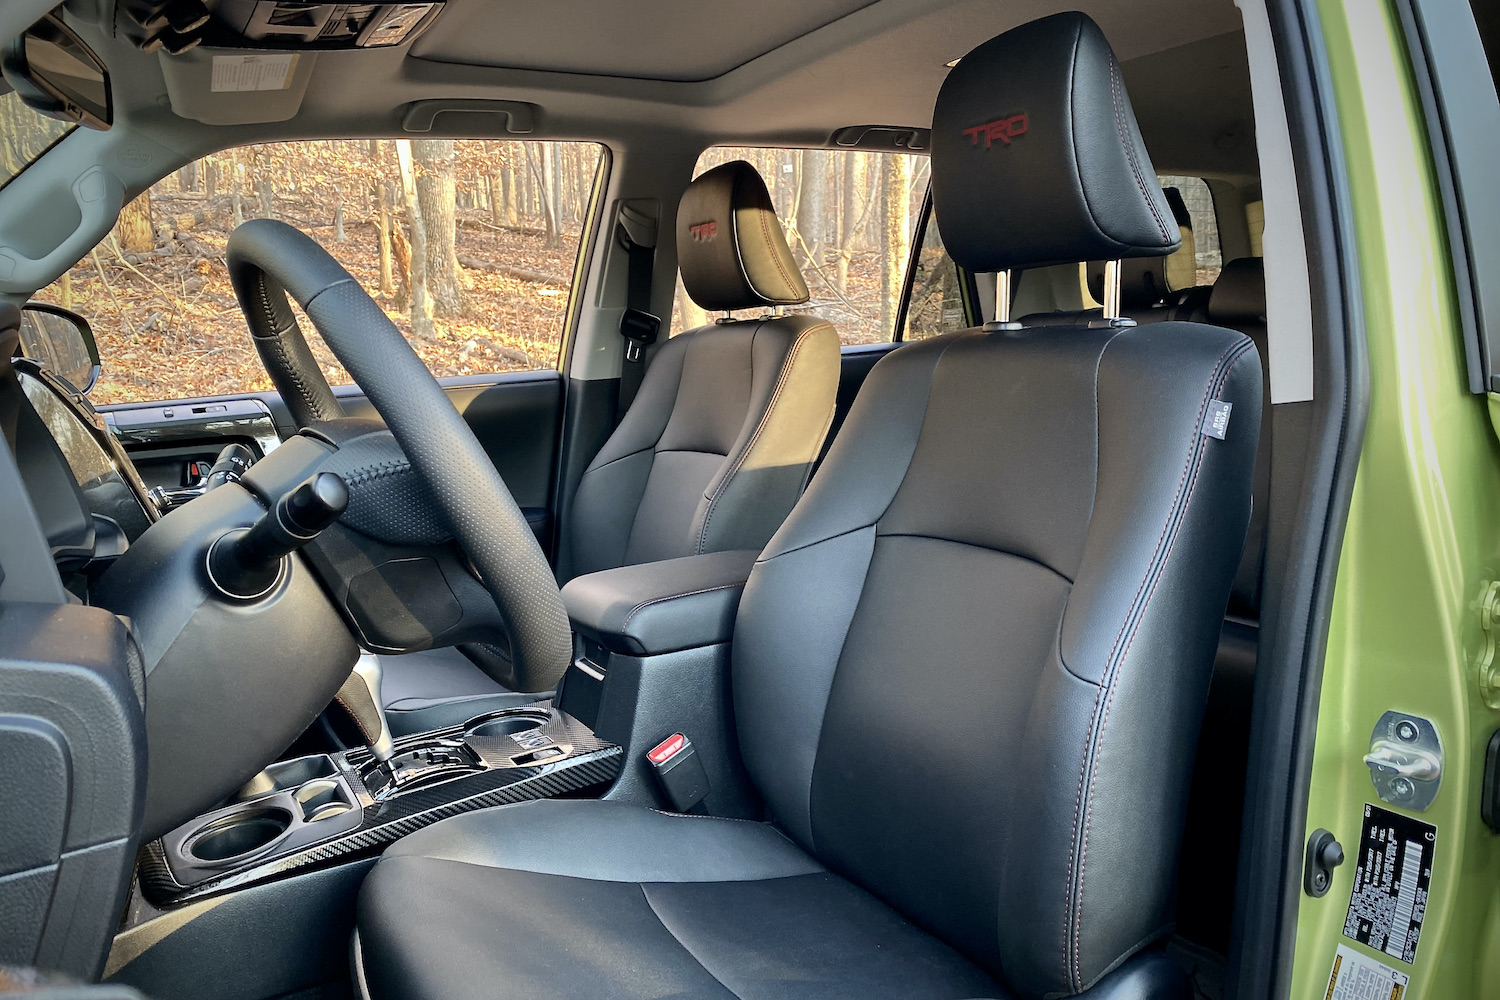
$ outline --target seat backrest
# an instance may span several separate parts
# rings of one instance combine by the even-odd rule
[[[812,316],[768,316],[757,319],[719,323],[676,335],[656,351],[629,411],[582,476],[574,501],[565,552],[563,578],[615,567],[715,551],[761,548],[785,518],[804,488],[832,418],[839,374],[839,339],[831,324]],[[710,170],[690,184],[679,205],[676,227],[682,282],[687,292],[703,309],[723,311],[804,303],[809,297],[762,179],[750,164],[739,160]]]
[[[1186,792],[1220,621],[1245,532],[1261,399],[1260,368],[1252,342],[1233,331],[1170,321],[1145,326],[997,327],[913,343],[877,363],[811,487],[759,558],[740,603],[731,668],[741,753],[776,822],[806,849],[1001,977],[1018,996],[1074,995],[1167,931]],[[965,56],[942,86],[933,120],[933,198],[949,252],[972,273],[1170,252],[1180,239],[1153,175],[1107,42],[1089,17],[1069,12],[1014,29]]]
[[[1266,289],[1262,257],[1249,257],[1232,260],[1225,264],[1213,287],[1207,306],[1208,322],[1235,330],[1252,339],[1262,360],[1263,370],[1260,442],[1256,460],[1253,485],[1253,506],[1244,549],[1231,592],[1228,610],[1234,616],[1258,621],[1267,518],[1270,502],[1272,416],[1269,373],[1263,369],[1269,359],[1266,311]]]

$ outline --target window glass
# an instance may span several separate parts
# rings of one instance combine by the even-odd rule
[[[814,313],[833,322],[844,345],[890,342],[904,285],[912,238],[928,184],[929,168],[926,156],[846,150],[806,150],[754,147],[713,147],[702,153],[694,176],[731,160],[744,159],[756,167],[765,181],[812,296],[808,304],[790,309],[792,313]],[[714,317],[698,308],[686,294],[679,280],[670,327],[672,334],[711,322]]]
[[[0,186],[4,186],[49,148],[77,126],[40,114],[25,104],[16,92],[10,91],[0,95]]]
[[[917,340],[963,330],[970,326],[966,320],[958,270],[943,245],[935,217],[929,217],[923,233],[902,335],[902,340]]]
[[[1163,188],[1175,188],[1187,210],[1191,225],[1184,227],[1182,249],[1168,259],[1168,283],[1173,289],[1213,284],[1223,266],[1217,222],[1212,194],[1206,182],[1197,176],[1163,175],[1158,178]],[[1189,275],[1189,264],[1191,268],[1191,281]]]
[[[244,219],[274,218],[294,225],[317,240],[374,296],[436,376],[455,376],[555,367],[558,359],[572,277],[602,149],[597,144],[476,140],[339,140],[266,144],[227,150],[190,163],[127,205],[114,230],[97,248],[37,297],[81,312],[92,321],[104,369],[90,399],[97,403],[173,399],[271,389],[233,295],[223,257],[228,234]],[[352,382],[317,336],[308,337],[331,385]],[[412,264],[413,224],[426,239],[425,260]],[[298,314],[305,333],[312,327]]]

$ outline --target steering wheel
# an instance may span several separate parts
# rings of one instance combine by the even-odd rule
[[[495,679],[517,691],[545,691],[559,680],[572,658],[571,630],[552,571],[517,503],[473,433],[401,332],[347,270],[310,237],[283,222],[261,219],[243,223],[228,240],[227,263],[231,280],[262,360],[299,427],[337,439],[327,426],[345,421],[344,413],[315,360],[286,298],[295,298],[321,337],[374,405],[400,449],[381,464],[398,469],[406,461],[499,610],[509,639],[509,671]]]

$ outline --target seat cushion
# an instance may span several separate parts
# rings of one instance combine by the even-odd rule
[[[961,998],[1010,996],[984,972],[864,890],[826,869],[768,824],[672,814],[603,801],[539,801],[473,812],[429,827],[393,845],[366,881],[359,900],[359,949],[364,979],[374,1000],[497,998],[771,998]]]

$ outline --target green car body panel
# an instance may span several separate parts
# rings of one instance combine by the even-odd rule
[[[1500,839],[1480,820],[1479,805],[1485,746],[1500,722],[1500,700],[1482,686],[1488,640],[1481,626],[1482,598],[1500,572],[1500,396],[1471,395],[1445,223],[1422,106],[1397,10],[1388,1],[1320,0],[1319,9],[1347,165],[1369,365],[1369,412],[1340,558],[1322,682],[1304,838],[1324,827],[1339,837],[1347,857],[1324,898],[1300,895],[1292,997],[1324,997],[1338,943],[1411,975],[1407,997],[1500,999]],[[1414,963],[1409,966],[1343,937],[1366,802],[1422,820],[1438,828],[1429,899]],[[1389,709],[1424,716],[1438,728],[1445,756],[1441,788],[1430,808],[1418,814],[1378,801],[1364,759],[1376,721]]]

